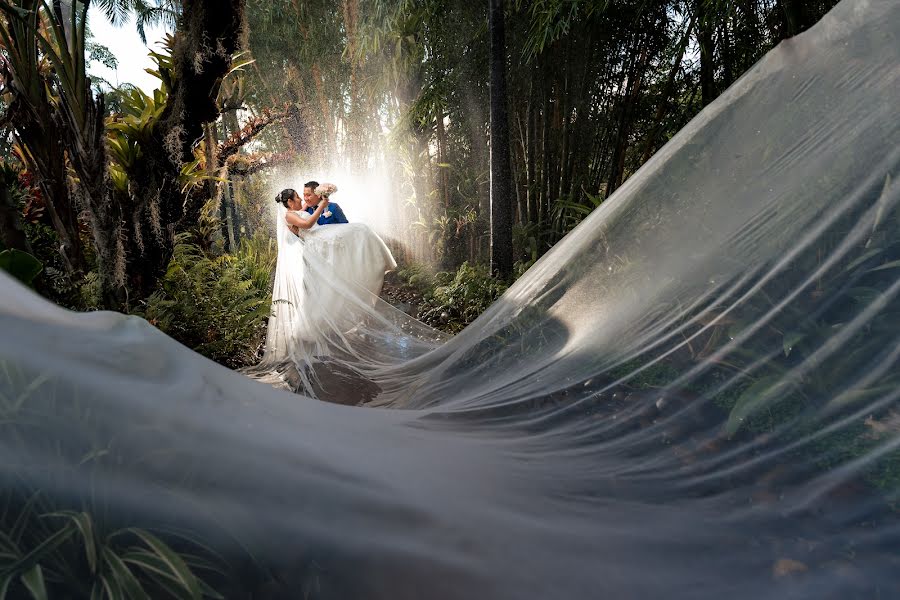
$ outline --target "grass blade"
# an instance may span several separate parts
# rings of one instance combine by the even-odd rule
[[[71,520],[83,538],[85,550],[91,573],[96,573],[98,560],[96,542],[91,518],[86,512],[77,513],[73,511],[62,511],[43,515],[49,517],[64,517]]]
[[[199,585],[196,578],[178,554],[173,551],[169,546],[148,532],[138,529],[128,529],[128,531],[139,537],[162,560],[163,560],[177,580],[190,592],[192,598],[199,599],[201,597]]]
[[[122,590],[133,600],[150,600],[149,596],[145,591],[136,577],[119,556],[114,552],[104,547],[102,554],[105,562],[109,567],[111,573],[116,580]]]
[[[35,600],[48,600],[46,586],[40,565],[36,565],[20,577],[22,581]]]

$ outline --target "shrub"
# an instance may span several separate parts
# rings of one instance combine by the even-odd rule
[[[146,300],[141,315],[169,335],[207,357],[230,367],[238,367],[254,362],[269,308],[270,277],[274,267],[277,252],[274,240],[261,235],[243,241],[237,253],[211,256],[183,235],[179,240],[160,288]]]
[[[473,321],[504,293],[508,286],[505,282],[493,278],[486,266],[464,262],[456,272],[439,272],[432,278],[433,288],[425,292],[419,315],[420,320],[442,330],[455,334]]]

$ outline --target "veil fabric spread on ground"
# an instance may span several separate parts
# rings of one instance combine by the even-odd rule
[[[228,597],[296,598],[842,598],[900,597],[900,183],[900,4],[893,0],[844,0],[811,31],[779,45],[688,125],[603,205],[545,256],[475,323],[449,340],[365,295],[346,294],[340,316],[352,314],[355,326],[338,325],[304,355],[318,357],[326,397],[359,396],[350,408],[275,390],[199,357],[139,319],[110,313],[72,314],[49,304],[4,276],[0,282],[2,467],[12,513],[38,490],[55,510],[101,511],[107,524],[189,532],[229,565],[210,581]]]

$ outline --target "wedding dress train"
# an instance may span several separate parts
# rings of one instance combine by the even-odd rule
[[[152,582],[145,596],[168,587],[197,598],[208,586],[227,597],[404,600],[657,598],[710,600],[900,598],[900,118],[900,4],[895,0],[849,0],[805,33],[785,41],[709,105],[469,326],[444,344],[427,340],[428,329],[372,296],[351,294],[341,269],[320,256],[326,237],[346,235],[355,246],[365,237],[330,224],[281,253],[275,313],[294,302],[297,329],[275,314],[273,332],[318,332],[329,362],[351,367],[379,388],[374,407],[349,408],[269,389],[191,351],[138,317],[108,312],[73,313],[51,304],[0,271],[0,453],[2,566],[10,597],[24,597],[39,584],[48,596],[76,597],[100,586]],[[355,382],[331,393],[346,404],[361,386]],[[296,339],[284,350],[314,360]],[[290,282],[304,284],[293,299],[283,293]],[[328,332],[325,320],[349,321]]]
[[[248,375],[275,385],[286,386],[313,396],[323,396],[323,378],[333,381],[339,375],[342,388],[351,380],[352,387],[369,390],[358,401],[370,399],[375,395],[368,380],[355,365],[361,364],[369,368],[397,357],[398,352],[405,357],[413,357],[433,348],[435,342],[443,341],[446,337],[395,309],[379,298],[385,273],[398,265],[382,239],[367,224],[355,223],[315,226],[294,234],[285,223],[286,209],[279,205],[277,213],[278,254],[264,354],[259,364],[245,371]],[[382,332],[388,324],[398,333],[386,345],[383,337],[377,342],[366,333],[373,328]]]

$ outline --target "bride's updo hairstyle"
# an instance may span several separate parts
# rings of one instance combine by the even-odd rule
[[[280,202],[286,209],[288,201],[292,199],[296,195],[296,191],[294,189],[288,188],[283,190],[278,194],[276,196],[276,202]]]

